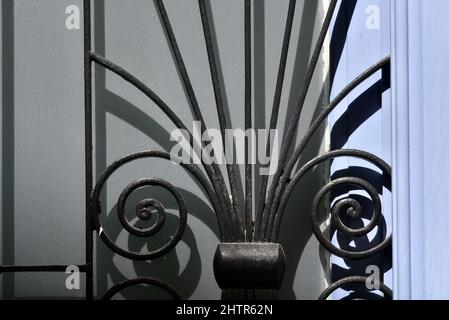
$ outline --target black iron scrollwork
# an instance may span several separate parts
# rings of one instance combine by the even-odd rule
[[[352,284],[365,285],[368,279],[369,278],[359,276],[355,276],[353,277],[348,277],[340,280],[334,283],[323,292],[319,298],[319,300],[325,300],[334,292],[338,289],[343,287],[345,285]],[[381,283],[379,285],[379,290],[383,293],[385,298],[387,299],[391,299],[393,298],[393,294],[391,290],[385,284]]]
[[[137,228],[128,221],[125,209],[127,200],[133,192],[145,186],[158,186],[169,192],[177,202],[179,217],[177,229],[163,246],[153,251],[145,252],[133,252],[116,245],[101,224],[100,217],[102,210],[100,200],[101,191],[107,181],[118,168],[140,159],[155,158],[168,162],[177,163],[197,180],[207,195],[217,218],[221,243],[218,248],[215,263],[215,271],[225,299],[272,299],[277,297],[285,266],[284,250],[278,243],[281,223],[293,191],[304,175],[318,165],[341,157],[360,158],[372,164],[382,171],[384,187],[391,191],[391,167],[375,155],[359,150],[335,150],[312,159],[296,171],[293,170],[304,156],[304,150],[317,130],[337,106],[358,86],[379,71],[388,74],[391,58],[386,57],[375,64],[346,86],[313,121],[308,130],[294,149],[293,143],[306,99],[337,5],[337,0],[331,0],[312,53],[298,97],[283,139],[277,169],[271,179],[265,175],[260,176],[259,194],[256,199],[257,207],[253,209],[253,174],[249,159],[249,142],[245,143],[245,162],[244,199],[240,199],[238,191],[237,166],[226,162],[227,182],[219,166],[213,158],[214,151],[200,155],[201,165],[188,164],[164,151],[142,151],[123,157],[108,166],[95,185],[93,177],[93,147],[92,67],[94,63],[114,73],[141,91],[169,118],[175,127],[190,133],[186,126],[172,109],[148,86],[131,74],[105,57],[92,51],[91,0],[84,0],[84,38],[85,154],[86,194],[85,263],[78,266],[80,271],[86,274],[86,299],[94,299],[93,252],[93,233],[97,231],[99,236],[112,251],[126,258],[145,261],[162,257],[179,243],[187,226],[188,207],[176,186],[161,178],[149,177],[134,181],[127,185],[117,200],[117,218],[122,227],[132,236],[142,238],[155,236],[164,226],[166,212],[163,202],[153,198],[143,198],[136,204],[135,215],[142,221],[148,221],[152,216],[156,216],[154,224],[144,229]],[[323,187],[314,198],[311,210],[311,222],[313,233],[324,248],[333,255],[350,260],[366,259],[385,251],[391,245],[392,235],[384,236],[378,243],[364,250],[351,250],[335,246],[322,229],[319,217],[319,204],[337,188],[344,186],[367,193],[373,210],[368,224],[358,228],[350,227],[344,220],[359,219],[368,209],[355,197],[337,198],[331,208],[330,219],[336,231],[349,237],[357,238],[367,235],[375,229],[382,217],[382,202],[377,189],[367,181],[356,175],[336,178]],[[207,0],[197,0],[206,47],[218,118],[223,139],[229,126],[225,114],[223,85],[220,81],[210,8]],[[207,128],[169,18],[163,0],[153,0],[162,24],[195,120],[201,124],[201,135]],[[277,128],[288,55],[297,0],[289,0],[269,129]],[[252,0],[244,0],[244,26],[245,94],[244,111],[245,129],[252,129],[252,114]],[[180,294],[169,284],[156,278],[140,278],[126,281],[114,286],[107,291],[103,298],[109,299],[124,289],[136,285],[154,286],[166,291],[173,299],[181,299]],[[319,298],[326,299],[337,289],[355,285],[362,286],[370,279],[360,276],[350,276],[338,280],[325,290]],[[2,266],[0,272],[65,272],[66,265],[27,266]],[[392,299],[392,291],[380,281],[378,289],[388,299]],[[194,150],[202,150],[207,146],[187,138]],[[271,141],[267,138],[266,149],[268,154],[272,154]],[[274,279],[258,279],[258,270],[265,277],[272,275]],[[232,272],[245,276],[236,279],[232,279]]]
[[[101,226],[99,215],[101,214],[101,207],[100,198],[101,192],[108,179],[120,168],[134,161],[147,158],[156,158],[167,161],[172,164],[177,163],[192,175],[203,187],[206,192],[210,197],[211,202],[215,208],[218,208],[218,201],[209,182],[198,167],[194,165],[182,163],[177,157],[168,153],[160,151],[143,151],[126,156],[118,160],[109,166],[100,177],[91,195],[90,210],[93,215],[94,226],[100,237],[103,241],[111,250],[120,255],[129,259],[145,261],[161,257],[174,248],[181,239],[187,224],[187,206],[181,194],[176,187],[164,180],[159,178],[147,178],[134,181],[127,185],[121,193],[117,202],[117,214],[122,227],[132,235],[138,237],[149,237],[155,235],[163,226],[165,219],[165,210],[163,205],[159,200],[147,198],[139,201],[135,209],[137,217],[141,220],[145,221],[151,218],[152,213],[157,215],[156,219],[153,225],[144,229],[137,228],[128,221],[125,214],[125,205],[127,200],[131,193],[140,188],[147,186],[159,186],[170,192],[174,197],[178,205],[179,217],[178,227],[174,234],[171,236],[166,244],[156,250],[146,253],[131,252],[116,245]],[[171,293],[173,297],[179,298],[179,293],[174,294],[175,290],[171,286],[160,280],[156,279],[136,279],[119,285],[109,290],[105,297],[111,298],[114,294],[128,286],[142,284],[156,285]]]
[[[158,279],[148,278],[140,278],[138,279],[134,279],[123,282],[113,287],[107,291],[103,297],[103,300],[109,300],[122,290],[132,286],[139,285],[145,285],[154,286],[160,288],[165,291],[175,300],[182,300],[180,295],[175,288],[174,288],[169,284],[163,281]]]
[[[228,261],[245,273],[245,259],[262,259],[257,263],[251,263],[252,274],[257,267],[282,270],[285,262],[279,253],[276,263],[260,258],[269,255],[257,254],[258,250],[263,250],[261,243],[278,243],[281,224],[287,203],[295,187],[305,173],[322,163],[340,157],[354,157],[363,159],[377,166],[383,172],[387,186],[391,186],[391,168],[382,160],[374,155],[359,150],[338,150],[316,157],[294,172],[293,170],[303,155],[304,150],[317,130],[340,102],[360,84],[380,70],[389,67],[390,57],[383,59],[367,70],[343,89],[317,117],[292,153],[293,142],[312,79],[337,5],[337,0],[331,0],[328,8],[300,91],[283,140],[277,169],[269,184],[269,176],[261,176],[260,191],[257,200],[257,209],[252,207],[252,192],[253,174],[249,160],[248,141],[246,145],[244,200],[240,199],[237,190],[236,165],[226,163],[229,186],[229,191],[221,170],[213,159],[202,160],[201,167],[179,161],[180,166],[189,172],[201,185],[207,194],[216,214],[220,231],[220,239],[223,243],[236,244],[225,248],[233,248],[241,255],[242,264],[223,254],[231,254],[229,250],[221,250],[215,267],[223,276],[223,261]],[[188,133],[187,127],[170,107],[148,86],[119,66],[91,50],[90,19],[90,0],[85,0],[85,21],[86,141],[86,156],[88,203],[87,229],[98,231],[100,237],[111,250],[127,258],[135,260],[148,260],[160,257],[175,247],[182,237],[187,221],[187,205],[176,187],[163,179],[151,177],[131,182],[120,195],[117,204],[117,215],[122,227],[135,237],[149,237],[155,235],[163,226],[165,218],[164,205],[156,199],[150,198],[142,199],[135,208],[137,218],[147,221],[153,213],[157,216],[155,223],[146,229],[138,229],[128,221],[125,214],[125,204],[131,193],[144,186],[160,186],[172,194],[178,203],[179,219],[178,228],[166,244],[157,250],[145,253],[131,252],[116,245],[101,226],[99,216],[101,212],[100,196],[102,188],[108,179],[118,168],[138,159],[151,158],[169,160],[176,157],[161,151],[144,151],[129,155],[115,162],[106,169],[94,188],[92,184],[92,145],[91,64],[95,63],[118,75],[144,93],[177,127]],[[362,204],[352,198],[340,199],[332,206],[331,219],[339,232],[356,237],[366,235],[376,227],[382,215],[381,199],[375,188],[366,181],[354,176],[340,178],[332,181],[321,189],[315,197],[311,211],[312,228],[317,239],[326,250],[339,257],[351,259],[362,259],[383,251],[391,242],[391,236],[386,237],[380,244],[360,252],[350,251],[336,247],[321,230],[318,212],[320,202],[336,187],[343,185],[366,191],[373,202],[373,215],[367,226],[356,229],[349,227],[342,221],[341,216],[346,215],[350,218],[358,218],[364,209]],[[201,123],[201,133],[205,132],[207,127],[204,120],[168,15],[162,0],[154,0],[185,90],[187,94],[194,119]],[[216,60],[217,54],[213,45],[208,4],[205,0],[198,0],[198,4],[205,40],[220,127],[224,139],[224,130],[228,128],[223,105],[223,96]],[[245,129],[252,129],[252,61],[251,0],[244,0],[245,113]],[[296,0],[290,0],[289,4],[269,129],[277,128],[283,84],[296,4]],[[220,281],[224,298],[275,298],[281,281],[261,281],[260,285],[253,279],[253,286],[246,288],[234,288],[227,286],[226,281]],[[154,285],[167,291],[174,298],[180,298],[178,293],[168,284],[158,279],[144,278],[126,281],[110,289],[104,297],[111,298],[122,289],[139,284]],[[337,289],[349,283],[363,283],[366,279],[362,277],[349,277],[334,283],[319,298],[324,299]],[[388,299],[392,292],[382,283],[380,289]],[[92,261],[91,240],[88,240],[88,266]],[[263,283],[276,283],[276,287],[264,287]],[[266,150],[271,151],[270,141],[267,141]],[[195,142],[188,138],[193,147]],[[206,147],[201,144],[198,149]],[[242,211],[240,203],[244,203]],[[284,251],[276,247],[279,252]]]

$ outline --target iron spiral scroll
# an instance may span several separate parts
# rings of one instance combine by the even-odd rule
[[[235,164],[226,164],[229,189],[222,171],[214,161],[202,161],[201,165],[188,164],[180,160],[176,163],[198,181],[207,195],[218,220],[221,245],[217,250],[214,262],[215,277],[223,290],[222,299],[272,299],[277,297],[285,266],[285,257],[282,248],[278,243],[280,228],[286,206],[295,187],[306,173],[321,164],[343,157],[359,158],[377,166],[383,173],[385,187],[391,190],[391,167],[375,155],[359,150],[336,150],[317,156],[295,171],[295,167],[303,156],[304,150],[317,130],[337,106],[359,85],[378,72],[389,68],[391,58],[387,57],[376,63],[344,88],[314,120],[298,145],[293,149],[294,137],[317,64],[337,6],[337,0],[331,0],[306,72],[305,78],[283,140],[277,169],[270,182],[267,176],[261,176],[260,191],[256,199],[257,207],[253,208],[253,196],[252,192],[253,174],[249,161],[248,141],[246,142],[245,189],[244,199],[239,198]],[[128,184],[117,199],[117,217],[121,225],[130,235],[141,238],[152,237],[164,227],[165,215],[164,204],[157,199],[147,198],[138,202],[135,215],[141,220],[148,220],[154,212],[157,216],[155,223],[147,229],[138,229],[128,221],[125,214],[125,204],[131,193],[144,186],[158,186],[163,188],[175,198],[178,206],[179,220],[177,230],[161,248],[145,253],[129,251],[116,245],[102,226],[99,218],[102,212],[100,197],[103,187],[116,170],[139,159],[156,158],[172,166],[176,156],[166,152],[147,150],[128,155],[108,166],[94,186],[88,186],[89,196],[88,210],[91,217],[92,228],[112,251],[128,259],[145,261],[162,257],[179,243],[187,225],[188,215],[188,206],[176,186],[159,177],[146,177]],[[381,199],[376,188],[366,181],[356,176],[335,179],[321,189],[314,199],[310,215],[313,232],[323,248],[333,255],[346,259],[364,259],[384,251],[392,242],[391,236],[386,236],[378,245],[360,252],[346,250],[336,247],[322,230],[318,212],[319,205],[334,188],[344,185],[353,189],[366,191],[371,200],[373,208],[372,217],[368,225],[357,229],[347,226],[341,219],[342,214],[357,219],[364,209],[362,204],[352,198],[338,199],[331,208],[331,222],[338,232],[354,237],[366,236],[377,226],[382,215]],[[95,63],[116,74],[145,94],[171,121],[178,128],[188,132],[188,128],[176,114],[152,89],[121,67],[90,49],[91,38],[90,23],[90,0],[84,0],[85,30],[86,105],[91,112],[91,65]],[[185,90],[188,96],[194,119],[200,123],[202,134],[207,129],[166,9],[162,0],[154,0]],[[207,0],[198,0],[198,8],[201,18],[221,133],[230,127],[226,120],[217,61],[217,52],[213,45],[208,4]],[[270,124],[270,129],[277,128],[281,97],[297,0],[290,0],[287,15]],[[251,0],[244,0],[245,86],[245,129],[252,129],[252,63]],[[113,287],[104,296],[105,300],[111,298],[121,290],[134,285],[146,285],[159,287],[176,299],[182,298],[173,286],[158,279],[140,278],[126,281]],[[364,283],[365,277],[353,276],[335,282],[318,298],[325,299],[335,290],[351,283]],[[242,274],[240,283],[228,283],[230,269],[235,274]],[[379,289],[387,299],[392,297],[391,290],[381,283]],[[194,150],[204,149],[205,145],[197,145],[189,139]],[[265,282],[261,274],[277,278]],[[269,140],[266,147],[269,152],[271,148]],[[249,261],[246,268],[241,261]],[[255,273],[258,277],[247,276]]]

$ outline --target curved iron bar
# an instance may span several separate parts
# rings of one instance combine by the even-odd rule
[[[147,96],[160,108],[163,113],[167,115],[172,122],[176,125],[176,127],[186,131],[191,135],[190,132],[184,124],[163,100],[159,97],[148,87],[135,77],[125,70],[107,59],[98,54],[91,52],[90,54],[91,60],[101,65],[121,77],[134,86]],[[211,162],[207,154],[204,154],[208,163],[206,163],[201,155],[199,155],[203,166],[213,186],[215,193],[220,201],[219,211],[217,211],[217,217],[222,227],[222,236],[224,241],[235,241],[235,238],[231,222],[228,218],[227,211],[228,206],[226,204],[228,201],[224,198],[215,173],[211,165],[207,164]],[[185,137],[189,140],[193,150],[197,150],[194,146],[195,141],[189,137]]]
[[[177,67],[181,75],[183,84],[188,96],[195,120],[200,122],[201,126],[201,134],[203,135],[207,129],[193,88],[184,62],[173,31],[169,18],[162,0],[155,0],[158,11],[163,23],[165,31],[169,39],[169,43],[177,64]],[[217,185],[217,192],[221,192],[225,200],[224,203],[230,219],[230,231],[234,237],[233,241],[244,241],[243,219],[239,208],[231,204],[231,200],[220,169],[216,161],[212,161],[211,165]],[[202,147],[204,147],[204,143],[202,142]]]
[[[123,197],[130,191],[134,191],[138,188],[146,186],[157,186],[162,187],[170,192],[175,198],[179,208],[179,223],[176,232],[170,238],[168,242],[161,247],[148,253],[140,253],[132,252],[123,249],[114,243],[103,228],[99,226],[99,236],[110,249],[121,256],[134,260],[146,261],[163,256],[173,248],[180,241],[186,227],[187,221],[187,207],[183,198],[179,191],[171,184],[164,180],[159,178],[149,178],[135,181],[127,186],[120,196],[118,212],[119,218],[122,225],[130,234],[141,237],[151,235],[157,232],[162,226],[158,221],[155,225],[156,229],[150,228],[147,233],[143,231],[137,232],[134,228],[122,215],[124,215],[123,209],[124,209]],[[101,226],[97,214],[97,225]]]
[[[273,233],[271,241],[277,241],[279,233],[281,221],[289,198],[295,187],[300,180],[306,173],[317,165],[328,160],[343,157],[354,157],[368,161],[382,170],[385,175],[386,182],[391,181],[391,168],[387,163],[378,157],[370,153],[358,150],[344,149],[329,152],[313,159],[304,165],[293,177],[285,190],[285,193],[280,203],[278,213],[275,217]],[[387,242],[391,242],[391,237],[390,235]],[[390,186],[389,182],[384,184],[388,187]],[[353,258],[358,258],[355,255]]]
[[[272,180],[267,199],[265,208],[260,221],[256,226],[260,225],[260,229],[255,231],[255,239],[262,242],[266,237],[266,233],[265,231],[269,222],[268,218],[270,210],[272,206],[272,202],[276,187],[280,178],[283,174],[284,167],[288,159],[288,157],[295,133],[299,123],[299,118],[303,108],[305,101],[321,52],[337,3],[337,0],[332,0],[330,4],[316,44],[308,67],[295,110],[291,116],[291,120],[285,137],[283,141],[277,170]]]
[[[186,206],[182,197],[172,185],[159,179],[145,180],[138,181],[137,184],[133,183],[129,186],[130,190],[125,189],[120,198],[118,208],[119,217],[125,215],[120,212],[124,207],[125,196],[138,187],[146,185],[161,185],[170,191],[175,197],[178,203],[181,215],[178,230],[170,241],[163,247],[153,252],[145,254],[132,253],[122,249],[115,245],[102,228],[99,219],[99,215],[101,212],[101,204],[99,200],[101,192],[108,178],[117,170],[126,164],[140,159],[151,158],[155,158],[164,159],[168,161],[181,161],[174,156],[166,152],[158,151],[143,151],[126,156],[116,161],[107,168],[100,177],[91,195],[90,211],[92,212],[94,221],[94,227],[98,232],[100,237],[108,246],[113,251],[127,258],[138,260],[150,260],[162,256],[175,246],[181,238],[187,219],[187,211]],[[216,212],[218,212],[220,204],[209,182],[198,167],[194,165],[177,162],[182,167],[194,176],[200,183],[207,194]],[[130,232],[135,235],[134,231],[131,231],[127,222],[121,219],[122,225]],[[147,233],[138,235],[142,236],[153,235]],[[219,219],[219,227],[222,231],[223,225],[221,227]]]
[[[234,165],[227,163],[228,176],[232,198],[229,193],[221,171],[216,162],[208,158],[207,165],[200,154],[207,178],[198,167],[178,162],[182,166],[195,176],[208,194],[217,217],[222,242],[277,242],[279,230],[286,204],[294,188],[302,176],[309,170],[322,162],[333,158],[345,156],[362,158],[376,165],[391,178],[391,168],[379,158],[366,152],[355,150],[338,150],[321,155],[307,163],[290,179],[292,171],[303,151],[322,122],[351,91],[373,74],[389,64],[389,56],[373,66],[349,84],[328,106],[311,125],[308,131],[294,151],[293,155],[289,157],[294,138],[305,101],[338,0],[332,0],[329,6],[309,63],[303,84],[283,142],[277,169],[267,193],[268,177],[261,177],[258,203],[254,222],[252,203],[252,171],[249,162],[249,143],[245,140],[245,212],[241,213]],[[120,196],[118,204],[118,214],[122,226],[134,236],[150,236],[157,232],[163,224],[165,211],[160,203],[152,199],[144,199],[138,205],[143,208],[149,204],[158,210],[158,221],[147,230],[139,230],[130,225],[124,214],[124,205],[129,194],[136,189],[145,185],[159,185],[169,190],[176,197],[180,210],[180,223],[174,237],[163,247],[147,254],[138,254],[124,250],[115,245],[101,228],[99,218],[100,211],[99,198],[102,187],[110,175],[121,166],[136,159],[151,157],[169,159],[174,156],[164,152],[152,151],[145,151],[124,157],[108,167],[101,177],[91,195],[89,209],[93,213],[94,229],[98,231],[104,242],[114,251],[128,258],[138,260],[146,260],[159,257],[174,247],[181,238],[187,217],[187,211],[184,201],[176,188],[164,180],[153,178],[136,181],[127,186]],[[375,189],[367,182],[355,177],[349,177],[336,180],[323,187],[314,200],[312,211],[313,230],[320,243],[330,252],[338,256],[353,259],[361,259],[379,252],[391,243],[391,234],[377,247],[361,252],[351,252],[340,249],[332,245],[321,232],[317,216],[317,208],[320,201],[328,191],[337,185],[345,183],[361,188],[367,191],[374,203],[373,217],[367,227],[359,229],[352,229],[344,225],[338,216],[341,209],[350,205],[356,215],[360,210],[360,204],[351,199],[341,200],[334,206],[331,217],[340,231],[356,236],[364,235],[373,230],[381,214],[380,198]],[[176,115],[150,88],[126,71],[100,55],[90,51],[90,21],[85,24],[86,118],[87,125],[91,122],[89,115],[91,109],[90,62],[95,62],[118,75],[148,96],[170,119],[177,127],[191,133]],[[201,133],[205,132],[206,126],[164,4],[162,0],[154,0],[169,42],[194,118],[201,123]],[[228,126],[225,115],[210,27],[209,19],[205,0],[198,0],[200,14],[206,46],[220,127],[225,145],[225,130]],[[296,0],[290,0],[288,9],[272,111],[270,122],[270,130],[277,127],[281,96],[296,4]],[[252,117],[251,0],[244,1],[245,68],[245,129],[252,129]],[[109,298],[122,289],[134,284],[144,283],[160,286],[176,297],[176,292],[169,286],[158,280],[146,278],[127,281],[110,289],[105,297]],[[326,298],[336,289],[350,282],[360,283],[367,278],[359,277],[350,277],[338,281],[325,290],[320,298]],[[381,289],[386,297],[391,296],[391,290],[382,284]],[[90,0],[85,0],[85,14],[90,16]],[[255,291],[249,290],[243,296],[258,296]],[[91,141],[91,132],[86,129],[86,141]],[[86,144],[86,165],[91,156]],[[265,149],[271,154],[270,138]],[[143,211],[138,217],[145,220],[147,217]],[[236,292],[230,296],[242,296],[241,292]],[[196,142],[187,137],[192,147]],[[201,142],[200,151],[206,146]],[[231,291],[224,290],[224,296]],[[88,182],[85,187],[90,190]]]
[[[280,213],[277,207],[279,203],[285,195],[284,191],[286,186],[289,182],[291,173],[295,165],[296,164],[305,148],[310,141],[316,131],[323,122],[345,97],[347,97],[357,86],[383,68],[390,64],[390,57],[386,57],[375,64],[368,69],[344,88],[332,101],[329,105],[329,107],[322,111],[315,121],[311,125],[308,131],[302,139],[289,160],[287,165],[280,178],[275,193],[271,195],[273,199],[270,208],[269,216],[265,218],[267,221],[267,227],[265,233],[265,240],[270,237],[272,229],[272,225],[276,219],[275,216]]]
[[[318,299],[319,300],[325,300],[334,292],[345,285],[352,284],[366,284],[366,282],[371,280],[367,277],[355,276],[351,277],[348,277],[340,280],[334,283],[323,292]],[[380,284],[379,282],[379,289],[384,295],[384,299],[389,299],[389,300],[393,298],[393,294],[391,290],[385,284],[381,282]],[[373,289],[372,291],[376,290],[377,289]]]
[[[104,295],[102,299],[104,300],[108,300],[112,299],[114,295],[127,288],[132,286],[144,284],[151,286],[155,286],[160,288],[166,291],[175,300],[181,300],[182,298],[178,291],[172,286],[166,282],[159,279],[149,278],[137,278],[139,279],[134,279],[126,281],[116,285],[108,290]]]

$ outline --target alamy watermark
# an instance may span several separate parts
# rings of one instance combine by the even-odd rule
[[[176,143],[171,150],[171,161],[178,164],[199,164],[203,163],[208,164],[241,164],[260,165],[259,175],[272,175],[277,171],[279,156],[279,135],[277,129],[258,129],[260,130],[250,129],[246,130],[240,129],[226,129],[224,135],[217,129],[209,129],[202,131],[200,122],[193,122],[192,135],[188,130],[178,129],[171,132],[170,140]],[[267,154],[266,148],[268,140],[270,147]]]
[[[66,277],[65,285],[68,290],[80,290],[80,271],[78,266],[74,265],[68,265],[66,269],[65,273],[68,274],[67,279]]]
[[[366,268],[366,270],[367,278],[365,282],[366,288],[369,290],[379,290],[381,281],[380,278],[380,268],[375,265],[371,265]]]

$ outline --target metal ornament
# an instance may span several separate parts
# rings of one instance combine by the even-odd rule
[[[276,299],[283,279],[287,257],[279,243],[279,233],[286,206],[295,187],[306,173],[322,163],[341,157],[353,157],[365,160],[379,168],[383,174],[385,188],[391,190],[391,167],[381,159],[369,153],[357,150],[335,150],[316,157],[297,170],[293,170],[317,129],[322,125],[329,115],[357,86],[376,73],[382,70],[384,85],[389,86],[390,57],[387,57],[376,63],[344,88],[315,119],[297,146],[293,145],[303,107],[337,4],[337,0],[331,0],[311,57],[300,92],[283,140],[277,170],[270,183],[267,176],[262,176],[254,209],[252,192],[253,174],[249,160],[249,147],[247,141],[245,147],[246,155],[244,191],[244,199],[239,198],[236,164],[226,164],[228,189],[225,177],[215,161],[202,161],[201,166],[179,162],[181,167],[197,180],[207,195],[218,221],[221,244],[217,248],[213,264],[217,283],[223,290],[223,299]],[[84,0],[85,171],[86,183],[86,195],[85,264],[79,265],[80,272],[86,273],[86,299],[94,299],[93,242],[95,233],[114,252],[129,259],[146,261],[162,257],[179,243],[186,228],[188,217],[188,206],[176,186],[161,178],[148,177],[129,183],[117,200],[117,213],[120,224],[131,235],[137,237],[152,237],[164,227],[165,210],[162,202],[152,198],[142,199],[136,206],[136,216],[145,222],[153,212],[157,215],[156,222],[144,231],[135,227],[125,217],[125,205],[128,198],[138,188],[149,185],[162,187],[175,197],[178,206],[179,218],[177,230],[162,247],[150,252],[132,252],[115,244],[101,224],[102,205],[100,198],[101,192],[107,181],[118,169],[140,159],[153,158],[174,166],[170,159],[177,158],[167,152],[150,150],[137,152],[117,160],[106,169],[94,184],[93,171],[93,150],[92,65],[96,64],[119,76],[145,94],[171,121],[175,127],[189,132],[188,128],[171,108],[148,86],[112,61],[92,51],[91,0]],[[318,212],[319,203],[337,187],[345,186],[354,190],[364,190],[370,196],[373,206],[372,218],[366,227],[356,229],[349,227],[343,222],[342,216],[347,215],[351,219],[358,218],[364,208],[355,198],[340,199],[332,206],[331,221],[337,231],[354,238],[366,235],[374,229],[383,214],[379,192],[368,182],[356,176],[333,180],[319,191],[314,200],[310,215],[313,233],[324,248],[333,255],[350,260],[365,259],[385,251],[391,245],[392,237],[387,235],[378,246],[359,252],[337,248],[322,230]],[[215,50],[211,30],[208,1],[198,0],[198,8],[201,19],[215,98],[216,109],[222,134],[230,127],[226,119]],[[156,7],[161,20],[195,119],[201,123],[201,133],[207,128],[163,1],[155,0]],[[252,129],[252,41],[251,0],[244,0],[244,10],[245,103],[242,107],[245,119],[245,129]],[[296,0],[290,0],[287,15],[269,129],[275,129],[278,125],[278,118],[296,5]],[[109,289],[103,298],[109,299],[123,289],[136,285],[158,286],[176,300],[182,298],[173,286],[159,279],[140,278],[126,281]],[[61,265],[46,266],[0,266],[0,273],[11,272],[65,272],[66,266]],[[323,292],[320,299],[326,299],[337,289],[352,284],[364,284],[366,277],[352,276],[336,282]],[[380,288],[386,299],[392,298],[391,290],[381,283]],[[205,145],[195,146],[191,141],[194,150],[202,149]],[[271,151],[270,140],[266,146],[266,151]]]
[[[260,191],[256,199],[257,207],[252,208],[253,198],[252,190],[253,174],[249,159],[248,140],[245,145],[245,199],[239,199],[235,165],[227,163],[226,167],[229,190],[223,173],[214,161],[202,161],[201,167],[180,162],[182,167],[197,179],[207,194],[218,219],[221,244],[217,248],[214,260],[214,272],[218,284],[223,290],[222,299],[276,299],[283,279],[286,259],[284,251],[278,242],[281,223],[290,196],[304,174],[323,162],[341,157],[353,157],[366,160],[383,171],[386,188],[391,189],[391,169],[383,160],[369,153],[357,150],[340,150],[332,151],[311,160],[295,172],[293,170],[315,132],[334,109],[360,84],[379,71],[389,71],[390,58],[386,57],[372,66],[343,89],[316,118],[294,151],[290,152],[306,98],[337,4],[337,0],[331,0],[307,69],[304,81],[282,143],[278,168],[269,185],[267,176],[261,176]],[[167,161],[174,156],[162,151],[144,151],[135,153],[118,160],[107,168],[90,194],[92,184],[91,123],[91,64],[96,63],[119,76],[137,88],[156,104],[177,128],[190,132],[187,127],[161,98],[145,84],[122,68],[106,58],[90,50],[90,0],[85,0],[86,137],[86,152],[87,190],[89,197],[87,220],[92,229],[88,231],[90,248],[91,232],[102,230],[99,218],[101,213],[100,192],[107,180],[119,167],[141,158],[156,158]],[[332,254],[347,259],[364,259],[384,251],[391,243],[391,236],[386,237],[379,245],[361,252],[344,250],[334,246],[322,231],[318,217],[318,206],[325,196],[342,185],[367,192],[373,203],[373,214],[368,226],[353,230],[342,222],[341,215],[346,214],[353,219],[358,217],[363,209],[357,200],[349,198],[339,200],[332,208],[331,221],[338,231],[350,236],[357,237],[366,235],[376,227],[382,214],[380,197],[375,188],[368,182],[358,177],[347,177],[332,181],[318,192],[311,210],[311,221],[314,234],[324,248]],[[178,228],[167,244],[158,250],[146,253],[131,252],[115,245],[104,230],[99,235],[111,250],[127,258],[137,260],[148,260],[160,257],[175,247],[181,238],[187,224],[187,206],[177,188],[161,178],[148,178],[129,183],[118,200],[118,215],[121,224],[130,234],[139,237],[154,236],[163,225],[165,214],[162,203],[155,199],[142,199],[136,208],[137,216],[141,219],[147,218],[143,213],[148,206],[157,210],[158,218],[153,226],[145,230],[138,230],[127,221],[124,214],[124,205],[129,195],[138,188],[145,185],[159,185],[169,191],[177,199],[180,218]],[[161,20],[195,120],[201,124],[201,134],[207,128],[169,18],[163,0],[154,0]],[[217,54],[213,45],[208,4],[206,0],[198,0],[198,8],[201,18],[218,118],[223,138],[229,126],[226,119],[216,58]],[[252,129],[252,41],[251,0],[244,0],[245,101],[244,105],[245,129]],[[291,0],[289,4],[270,123],[270,130],[278,127],[278,117],[295,10],[297,1]],[[175,290],[171,286],[154,280],[137,279],[132,282],[118,285],[118,289],[138,283],[161,286],[171,293]],[[360,282],[360,278],[351,277],[339,281],[326,290],[320,298],[326,298],[337,288],[349,283]],[[381,290],[387,299],[391,297],[391,292],[382,283]],[[113,287],[105,297],[110,298],[116,291]],[[272,150],[268,140],[266,147],[267,153]],[[192,147],[204,148],[204,144],[197,146],[191,141]],[[89,262],[93,257],[88,249]]]

